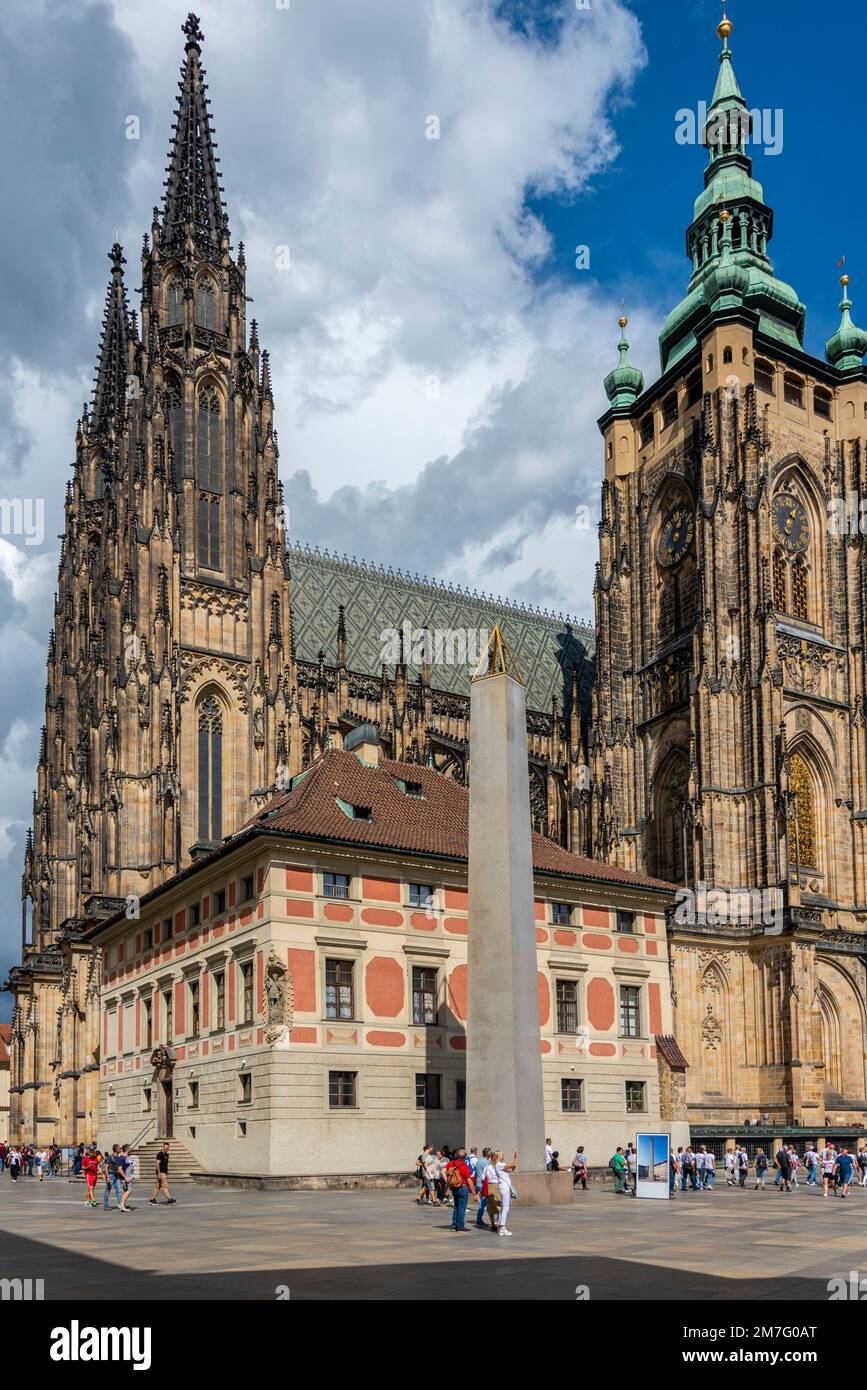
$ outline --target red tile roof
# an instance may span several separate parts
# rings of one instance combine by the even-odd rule
[[[9,1047],[11,1044],[12,1031],[11,1024],[2,1024],[0,1027],[0,1063],[9,1061]]]
[[[295,778],[292,786],[251,819],[239,834],[256,827],[306,837],[441,856],[461,860],[467,860],[469,790],[429,767],[381,759],[377,768],[364,763],[353,753],[335,749],[324,754],[307,772]],[[573,854],[533,831],[533,858],[535,871],[582,879],[675,893],[673,884]],[[352,818],[341,809],[338,798],[351,806],[369,808],[371,819]],[[421,785],[421,796],[407,795],[398,784],[398,779]]]
[[[678,1044],[673,1034],[656,1034],[655,1039],[658,1050],[673,1070],[686,1070],[689,1065]]]

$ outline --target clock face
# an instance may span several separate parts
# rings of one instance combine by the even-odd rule
[[[694,514],[686,507],[680,507],[671,514],[663,527],[659,540],[658,555],[660,563],[666,566],[676,565],[684,556],[690,547],[694,538],[695,524]]]
[[[772,521],[774,540],[790,553],[795,554],[805,550],[810,540],[810,529],[808,516],[802,503],[792,494],[780,494],[774,500],[772,508]]]

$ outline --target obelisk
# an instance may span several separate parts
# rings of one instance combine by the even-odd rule
[[[545,1137],[538,996],[525,687],[498,625],[492,632],[485,655],[472,680],[470,714],[468,994],[466,1116],[466,1143],[503,1149],[507,1163],[519,1151],[519,1170],[514,1182],[523,1199],[548,1202],[551,1195],[532,1196],[529,1189],[546,1186]],[[531,1174],[544,1175],[532,1183]]]

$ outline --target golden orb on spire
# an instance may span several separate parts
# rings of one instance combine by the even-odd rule
[[[723,207],[719,214],[719,221],[725,225],[731,217],[731,214],[729,210]]]
[[[625,329],[628,323],[628,319],[625,315],[621,315],[618,321],[621,329]]]
[[[848,274],[843,274],[840,279],[841,287],[845,288],[850,283],[850,278]]]
[[[733,26],[731,22],[727,17],[725,1],[724,2],[722,19],[716,30],[718,37],[725,42],[729,39],[733,31]]]

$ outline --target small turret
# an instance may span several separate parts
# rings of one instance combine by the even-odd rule
[[[843,291],[843,298],[839,306],[841,313],[841,324],[837,331],[826,343],[826,359],[839,370],[860,369],[867,349],[867,333],[853,324],[850,312],[853,304],[848,292],[849,276],[845,273],[840,280]]]
[[[604,388],[613,408],[628,410],[643,389],[644,381],[642,372],[630,364],[628,360],[629,344],[625,337],[625,329],[628,323],[627,317],[623,314],[619,320],[621,336],[618,346],[619,360],[617,367],[605,378]]]

